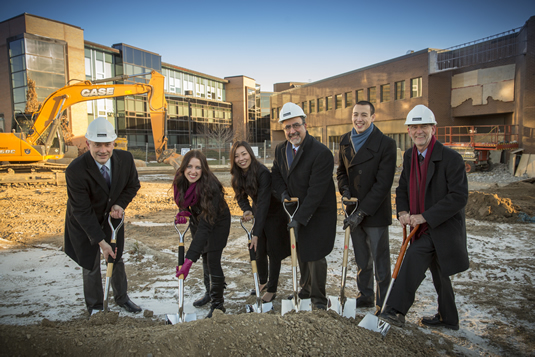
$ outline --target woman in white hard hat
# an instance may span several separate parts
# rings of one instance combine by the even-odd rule
[[[221,183],[210,170],[205,155],[197,150],[192,150],[185,155],[173,181],[174,199],[180,210],[176,218],[177,223],[186,223],[186,217],[190,217],[190,225],[193,238],[181,269],[177,269],[176,276],[183,274],[185,280],[193,263],[197,261],[201,256],[207,267],[210,279],[210,290],[211,308],[207,317],[211,318],[215,308],[225,312],[223,292],[225,288],[225,279],[221,265],[221,258],[223,250],[227,243],[230,227],[231,217],[229,209],[224,197],[224,192]]]
[[[271,302],[276,296],[278,281],[282,259],[290,255],[290,244],[288,232],[286,228],[287,219],[279,200],[272,195],[271,184],[271,172],[257,160],[250,145],[245,141],[236,141],[232,147],[230,155],[231,161],[232,186],[235,193],[235,198],[243,212],[242,220],[246,221],[250,220],[250,216],[254,214],[255,222],[252,234],[252,243],[250,248],[255,250],[261,292],[267,285],[267,290],[262,298],[262,302]],[[253,202],[252,208],[249,202],[249,196]]]

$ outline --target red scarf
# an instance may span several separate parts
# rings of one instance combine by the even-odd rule
[[[425,190],[428,166],[436,139],[434,135],[433,135],[428,146],[426,155],[423,163],[420,166],[418,159],[419,152],[416,147],[416,145],[413,146],[411,161],[410,182],[409,190],[410,190],[410,215],[420,214],[425,211]],[[428,228],[428,224],[426,223],[421,224],[417,233],[413,238],[413,240],[418,238],[426,232]]]
[[[196,182],[189,186],[184,195],[184,199],[181,206],[180,201],[180,193],[176,186],[173,184],[174,192],[174,199],[179,209],[183,209],[184,211],[180,211],[176,216],[187,216],[185,217],[191,216],[191,212],[185,211],[188,207],[192,206],[196,204],[198,200],[196,193]]]

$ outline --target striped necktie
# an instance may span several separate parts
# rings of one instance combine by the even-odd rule
[[[103,165],[100,170],[109,188],[111,187],[111,180],[109,175],[107,166]]]

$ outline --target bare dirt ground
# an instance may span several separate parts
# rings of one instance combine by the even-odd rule
[[[249,293],[253,286],[244,232],[239,223],[240,212],[228,188],[227,193],[233,216],[229,242],[222,259],[228,286],[225,293],[227,314],[216,313],[212,319],[203,319],[208,310],[207,306],[196,309],[190,303],[203,293],[201,263],[194,264],[186,283],[186,311],[197,313],[198,321],[166,326],[164,318],[166,313],[176,313],[177,293],[175,271],[178,237],[171,223],[177,208],[171,198],[170,181],[147,177],[142,182],[142,188],[126,212],[126,263],[130,297],[146,311],[135,316],[122,311],[112,302],[112,312],[89,317],[84,308],[80,269],[61,252],[66,198],[66,187],[0,187],[0,242],[0,356],[58,355],[143,356],[249,356],[263,355],[292,356],[433,356],[437,355],[460,356],[533,356],[535,349],[534,275],[535,231],[533,224],[518,221],[535,216],[535,186],[534,182],[472,182],[467,212],[467,225],[469,237],[470,270],[452,277],[462,324],[459,331],[426,328],[418,323],[420,316],[436,313],[436,294],[428,276],[417,293],[417,300],[407,315],[407,325],[402,329],[392,327],[386,338],[357,326],[361,319],[374,309],[358,309],[355,319],[342,318],[331,311],[320,311],[280,314],[281,300],[291,293],[291,274],[289,258],[284,261],[274,311],[264,314],[245,314],[245,304],[255,301]],[[339,292],[343,235],[340,216],[336,247],[329,256],[328,294],[336,296]],[[401,241],[401,227],[396,222],[390,229],[392,265],[397,257]],[[351,297],[357,294],[355,280],[356,265],[351,258],[346,292]],[[224,186],[230,187],[229,174],[218,174]],[[191,239],[188,232],[186,246]]]

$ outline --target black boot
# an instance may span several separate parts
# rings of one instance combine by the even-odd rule
[[[203,306],[211,301],[210,294],[210,276],[208,270],[207,264],[203,258],[203,271],[204,283],[206,290],[204,296],[203,296],[195,301],[194,300],[193,306],[198,307]]]
[[[207,318],[211,318],[213,313],[216,308],[224,312],[226,312],[224,305],[224,299],[223,294],[225,287],[225,276],[217,276],[211,275],[211,288],[210,292],[211,302],[211,306],[210,311],[206,317]]]

